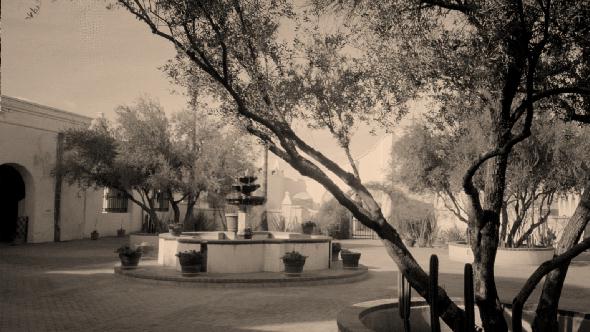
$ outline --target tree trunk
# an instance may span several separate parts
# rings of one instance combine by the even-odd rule
[[[536,311],[536,316],[533,325],[533,330],[539,332],[558,331],[557,313],[560,296],[569,266],[569,262],[560,268],[554,270],[546,276],[542,291]],[[570,219],[565,227],[556,247],[556,255],[562,254],[575,245],[579,240],[590,218],[590,181],[585,187],[579,203],[574,214]]]
[[[501,221],[500,236],[499,238],[502,245],[505,246],[507,241],[506,236],[508,224],[508,214],[507,203],[508,202],[504,201],[502,206],[501,213]]]
[[[515,247],[515,238],[518,231],[522,226],[526,216],[527,207],[525,199],[522,199],[522,201],[520,209],[515,209],[516,214],[516,218],[507,236],[506,241],[506,246],[511,248]]]
[[[183,223],[186,225],[190,224],[193,221],[194,217],[194,210],[193,212],[194,206],[195,206],[199,196],[199,194],[190,193],[187,197],[187,205],[184,219]],[[196,227],[195,225],[195,229],[196,231]]]
[[[149,217],[150,228],[153,232],[157,232],[162,231],[160,221],[155,209],[155,207],[153,201],[153,197],[148,196],[147,203],[148,210],[146,212],[148,213]]]
[[[483,215],[479,216],[480,220],[470,223],[472,228],[471,245],[474,255],[475,299],[479,309],[482,322],[485,331],[507,331],[507,325],[503,315],[503,309],[499,299],[495,282],[494,266],[499,240],[500,214],[504,201],[503,197],[505,186],[505,176],[508,157],[503,154],[487,162],[486,169]]]
[[[177,202],[173,199],[170,199],[170,205],[172,206],[174,219],[174,223],[177,224],[179,223],[180,219],[180,209]]]

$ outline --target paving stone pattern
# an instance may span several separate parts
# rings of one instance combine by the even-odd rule
[[[335,317],[341,308],[354,303],[394,296],[397,272],[378,241],[370,240],[343,241],[343,246],[363,252],[361,262],[371,268],[368,278],[355,283],[301,287],[267,288],[254,287],[226,288],[191,288],[167,285],[155,285],[115,276],[112,268],[118,261],[113,249],[124,243],[125,239],[103,238],[96,241],[88,240],[15,246],[0,245],[0,331],[238,331],[336,331]],[[590,266],[582,262],[574,266],[568,278],[562,307],[582,311],[590,307],[590,288],[586,284],[590,276]],[[429,254],[436,251],[441,259],[441,283],[446,285],[453,296],[461,295],[462,284],[458,275],[462,269],[461,264],[449,262],[444,256],[445,250],[417,249],[412,251],[422,265],[426,265]],[[522,283],[530,268],[511,273],[509,278],[500,277],[500,290],[510,298]]]

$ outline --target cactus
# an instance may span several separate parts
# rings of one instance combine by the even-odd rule
[[[399,299],[398,301],[399,313],[404,325],[404,331],[408,332],[411,331],[409,317],[410,317],[411,301],[411,288],[409,282],[406,280],[401,271],[400,271],[398,275],[398,295]]]
[[[523,306],[518,301],[517,303],[516,298],[513,302],[512,311],[512,331],[515,332],[522,332],[522,316]]]
[[[473,269],[471,264],[465,264],[464,273],[464,299],[466,319],[465,322],[465,331],[470,332],[475,332],[474,301],[473,276]]]
[[[438,276],[439,264],[438,259],[436,255],[431,255],[430,259],[429,282],[429,286],[428,293],[430,305],[431,331],[434,332],[440,332],[440,324],[438,316],[437,296],[438,294]]]

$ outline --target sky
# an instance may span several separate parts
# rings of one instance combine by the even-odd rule
[[[184,97],[170,93],[175,87],[169,84],[167,78],[158,68],[174,55],[174,49],[166,42],[153,36],[141,23],[122,10],[106,10],[103,1],[78,0],[42,1],[41,12],[33,19],[25,19],[29,7],[34,3],[30,0],[2,0],[2,94],[94,117],[100,112],[110,115],[117,105],[131,103],[134,99],[143,94],[157,97],[164,107],[172,111],[180,110],[185,104]]]
[[[119,105],[132,103],[138,96],[147,95],[157,98],[168,113],[180,111],[186,105],[186,100],[181,94],[183,89],[169,83],[167,77],[159,68],[175,55],[175,51],[170,43],[152,34],[147,27],[124,10],[106,10],[104,2],[93,0],[42,0],[40,13],[33,19],[25,19],[30,7],[34,5],[34,0],[2,0],[2,56],[1,81],[2,94],[93,117],[103,112],[108,118],[113,118],[115,108]],[[329,134],[322,131],[313,131],[301,126],[296,128],[303,138],[340,164],[345,164],[346,158]],[[353,140],[351,148],[354,157],[365,156],[389,139],[382,133],[376,136],[369,134],[369,128],[361,128]],[[306,181],[311,195],[317,202],[325,191],[313,181]],[[371,167],[371,160],[363,163],[368,168],[364,173],[371,177],[379,177]],[[299,174],[285,165],[287,175],[295,177]]]

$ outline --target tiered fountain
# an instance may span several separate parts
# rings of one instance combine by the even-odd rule
[[[258,189],[260,185],[255,183],[257,176],[249,176],[247,175],[238,179],[238,183],[233,185],[234,193],[230,194],[226,201],[232,205],[237,205],[239,209],[237,214],[226,214],[228,232],[234,232],[234,238],[238,238],[238,234],[243,234],[245,229],[250,227],[247,217],[248,211],[249,206],[263,205],[267,198],[263,196],[252,196],[252,193]]]
[[[179,237],[165,232],[159,235],[158,265],[180,268],[175,254],[180,251],[193,250],[199,251],[205,255],[205,264],[202,272],[214,273],[282,272],[284,267],[280,257],[284,254],[295,250],[308,257],[304,267],[304,271],[313,271],[326,270],[330,268],[331,238],[318,235],[309,235],[291,232],[259,231],[253,232],[252,237],[247,239],[242,238],[245,229],[249,227],[248,209],[252,206],[265,204],[266,196],[254,196],[253,193],[260,187],[255,176],[247,175],[239,178],[232,187],[234,191],[226,200],[228,204],[239,206],[238,214],[230,214],[226,215],[228,231],[202,232],[183,232]]]

